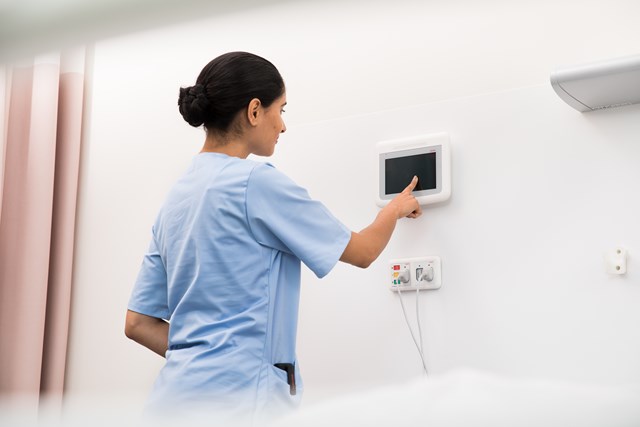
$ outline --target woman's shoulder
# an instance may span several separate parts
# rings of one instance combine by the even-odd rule
[[[250,160],[252,164],[250,176],[249,178],[251,182],[260,185],[271,185],[275,182],[281,185],[295,185],[295,183],[285,174],[277,169],[272,163]]]

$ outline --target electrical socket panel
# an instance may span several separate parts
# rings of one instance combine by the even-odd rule
[[[439,289],[442,285],[441,260],[439,256],[427,256],[421,257],[389,260],[389,271],[386,280],[391,291],[395,292],[400,291]]]

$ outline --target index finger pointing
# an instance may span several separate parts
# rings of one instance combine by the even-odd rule
[[[418,177],[416,176],[414,176],[412,180],[409,184],[404,190],[404,192],[411,193],[414,189],[416,186],[418,182]]]

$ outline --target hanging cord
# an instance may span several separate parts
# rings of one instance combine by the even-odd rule
[[[418,286],[416,289],[416,320],[417,322],[420,341],[420,350],[422,357],[423,361],[424,359],[423,335],[422,331],[420,317],[419,302],[420,289]],[[424,373],[428,375],[426,372]]]
[[[428,376],[428,372],[425,361],[424,354],[422,347],[422,333],[420,324],[420,320],[418,308],[418,303],[419,289],[417,289],[416,296],[416,310],[418,324],[418,328],[420,332],[420,345],[415,336],[413,329],[410,324],[405,308],[402,295],[402,290],[401,292],[398,288],[397,291],[402,309],[404,317],[410,332],[412,338],[419,354],[425,375]]]

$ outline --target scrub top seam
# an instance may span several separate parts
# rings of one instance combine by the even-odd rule
[[[266,358],[267,348],[268,343],[272,326],[270,317],[271,307],[271,267],[274,248],[269,248],[259,241],[256,236],[251,227],[248,210],[247,197],[249,184],[252,174],[259,164],[253,164],[247,178],[244,197],[245,217],[249,231],[254,240],[264,249],[269,249],[269,257],[266,257],[265,268],[267,272],[266,277],[266,284],[265,289],[267,301],[266,308],[266,319],[267,319],[263,345],[260,360],[260,367],[257,386],[255,392],[255,401],[259,401],[259,396],[263,389],[262,385],[263,377],[266,384],[266,390],[269,390],[270,382],[269,362]],[[252,419],[254,423],[257,414],[258,408],[254,405]],[[264,376],[261,374],[264,370]]]
[[[247,177],[247,179],[244,197],[245,213],[245,217],[249,231],[251,235],[256,242],[262,246],[266,246],[258,240],[252,228],[249,218],[247,199],[248,190],[250,182],[252,175],[255,170],[259,165],[258,164],[254,164],[251,169]]]
[[[268,248],[270,251],[270,255],[268,258],[266,263],[267,277],[265,289],[267,301],[266,308],[266,319],[265,332],[263,345],[261,353],[260,363],[260,367],[255,395],[256,396],[255,401],[260,401],[259,395],[264,392],[264,388],[262,386],[263,376],[266,383],[267,394],[270,387],[270,361],[266,360],[267,348],[269,341],[272,324],[270,316],[272,302],[271,299],[271,271],[270,267],[274,249]],[[255,417],[257,414],[258,408],[254,406],[252,419],[255,421]],[[265,372],[264,377],[262,374],[263,370]]]

